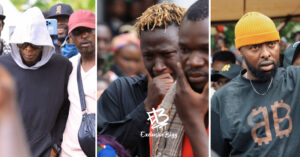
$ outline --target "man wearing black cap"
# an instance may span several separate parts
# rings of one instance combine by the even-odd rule
[[[48,13],[48,17],[46,18],[50,19],[52,18],[57,20],[57,26],[58,36],[58,40],[57,45],[60,46],[61,46],[65,39],[67,35],[68,31],[68,25],[69,17],[73,12],[73,10],[70,5],[60,3],[51,7]]]
[[[53,18],[57,20],[57,21],[58,41],[55,44],[56,48],[56,52],[60,53],[64,56],[68,58],[70,58],[75,55],[78,54],[78,50],[77,50],[75,45],[72,42],[70,38],[69,40],[68,33],[68,23],[70,15],[73,13],[73,10],[71,6],[67,4],[60,3],[51,7],[48,13],[48,17],[46,18],[50,19]]]
[[[3,54],[7,54],[11,52],[11,49],[7,43],[6,45],[6,42],[2,39],[0,37],[0,56]],[[0,35],[1,37],[1,33],[3,29],[4,25],[4,20],[6,17],[3,13],[3,8],[1,4],[0,5]]]
[[[213,87],[216,91],[222,87],[234,78],[239,75],[239,74],[242,69],[241,67],[235,64],[227,64],[219,71],[213,71],[212,75],[211,76],[211,81],[216,82],[215,86]]]

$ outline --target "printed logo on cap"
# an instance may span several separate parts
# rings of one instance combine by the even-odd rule
[[[59,4],[56,8],[56,14],[61,14],[61,12],[62,6],[60,5]]]
[[[229,71],[230,67],[231,67],[230,64],[228,64],[224,66],[221,70],[222,71]]]

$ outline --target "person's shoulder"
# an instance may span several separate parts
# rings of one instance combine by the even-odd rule
[[[68,59],[68,58],[65,57],[60,54],[56,53],[54,53],[51,58],[49,62],[50,62],[49,65],[50,66],[54,68],[55,68],[59,67],[60,69],[67,70],[69,74],[70,72],[71,74],[71,72],[73,68],[71,63]]]
[[[293,72],[298,73],[300,72],[300,66],[288,66],[288,67],[284,69],[285,68],[278,68],[279,70],[278,71],[288,72],[295,73]]]
[[[281,78],[287,79],[291,78],[292,79],[297,78],[300,73],[300,66],[289,66],[285,68],[283,68],[281,67],[277,69],[276,76],[274,76],[278,78],[276,79],[283,79]]]
[[[145,75],[139,75],[135,77],[120,77],[116,80],[113,82],[112,83],[123,86],[127,86],[131,87],[135,85],[135,84],[139,85],[143,85],[146,82],[147,78]]]
[[[143,75],[138,75],[140,76],[132,77],[120,77],[111,83],[110,83],[109,87],[105,90],[100,98],[100,102],[102,96],[102,99],[106,99],[108,97],[115,97],[120,98],[124,96],[128,98],[134,93],[140,92],[144,91],[147,87],[147,83],[145,83],[145,81],[147,78],[147,77]]]
[[[11,63],[12,60],[13,62],[12,56],[11,58],[11,54],[4,54],[0,56],[0,63],[4,64],[7,63]]]
[[[147,77],[143,75],[138,75],[140,76],[132,77],[120,77],[111,83],[107,89],[108,92],[112,92],[113,93],[118,92],[122,93],[124,91],[128,92],[130,90],[134,90],[138,88],[146,88],[144,87],[148,84],[146,83],[145,82],[147,78]]]
[[[81,56],[79,52],[78,54],[75,55],[70,58],[69,57],[69,61],[73,62],[71,63],[76,62],[77,63]]]
[[[68,58],[65,57],[60,54],[56,53],[55,52],[52,56],[51,60],[57,65],[64,66],[62,65],[68,66],[72,66],[71,63]]]
[[[52,56],[52,59],[57,62],[61,62],[70,63],[70,60],[69,62],[68,58],[65,57],[60,54],[56,53],[55,52]]]
[[[214,94],[214,96],[218,97],[222,97],[224,95],[232,94],[234,97],[235,92],[239,91],[237,90],[239,89],[245,85],[245,84],[242,79],[240,75],[236,77],[230,81],[225,85],[217,91]]]
[[[12,54],[2,54],[4,55],[0,55],[0,60],[7,60],[8,58],[12,58],[11,55]]]

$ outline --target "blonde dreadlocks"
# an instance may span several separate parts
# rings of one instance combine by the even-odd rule
[[[151,31],[156,28],[163,28],[163,25],[166,31],[168,25],[175,24],[179,26],[186,10],[187,9],[178,6],[173,3],[164,2],[164,3],[154,5],[149,8],[145,11],[143,13],[138,19],[137,17],[137,21],[135,25],[137,28],[137,32],[140,36],[140,32],[149,30]]]

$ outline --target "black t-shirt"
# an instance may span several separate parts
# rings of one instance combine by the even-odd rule
[[[277,156],[298,156],[300,153],[300,125],[297,124],[300,119],[300,67],[291,67],[285,69],[279,68],[266,95],[260,95],[253,91],[254,87],[259,93],[263,93],[267,91],[270,81],[262,82],[252,81],[253,87],[249,80],[245,79],[241,74],[215,93],[211,102],[211,148],[221,156],[268,156],[272,157]]]
[[[149,129],[150,125],[148,120],[148,116],[145,110],[143,102],[147,95],[147,77],[143,75],[144,76],[130,77],[122,77],[113,82],[104,92],[100,98],[98,102],[98,128],[99,134],[104,135],[111,135],[116,137],[117,141],[125,147],[125,149],[129,150],[132,156],[146,157],[150,156],[149,149],[149,138],[145,137],[141,137],[141,132],[149,133]]]

